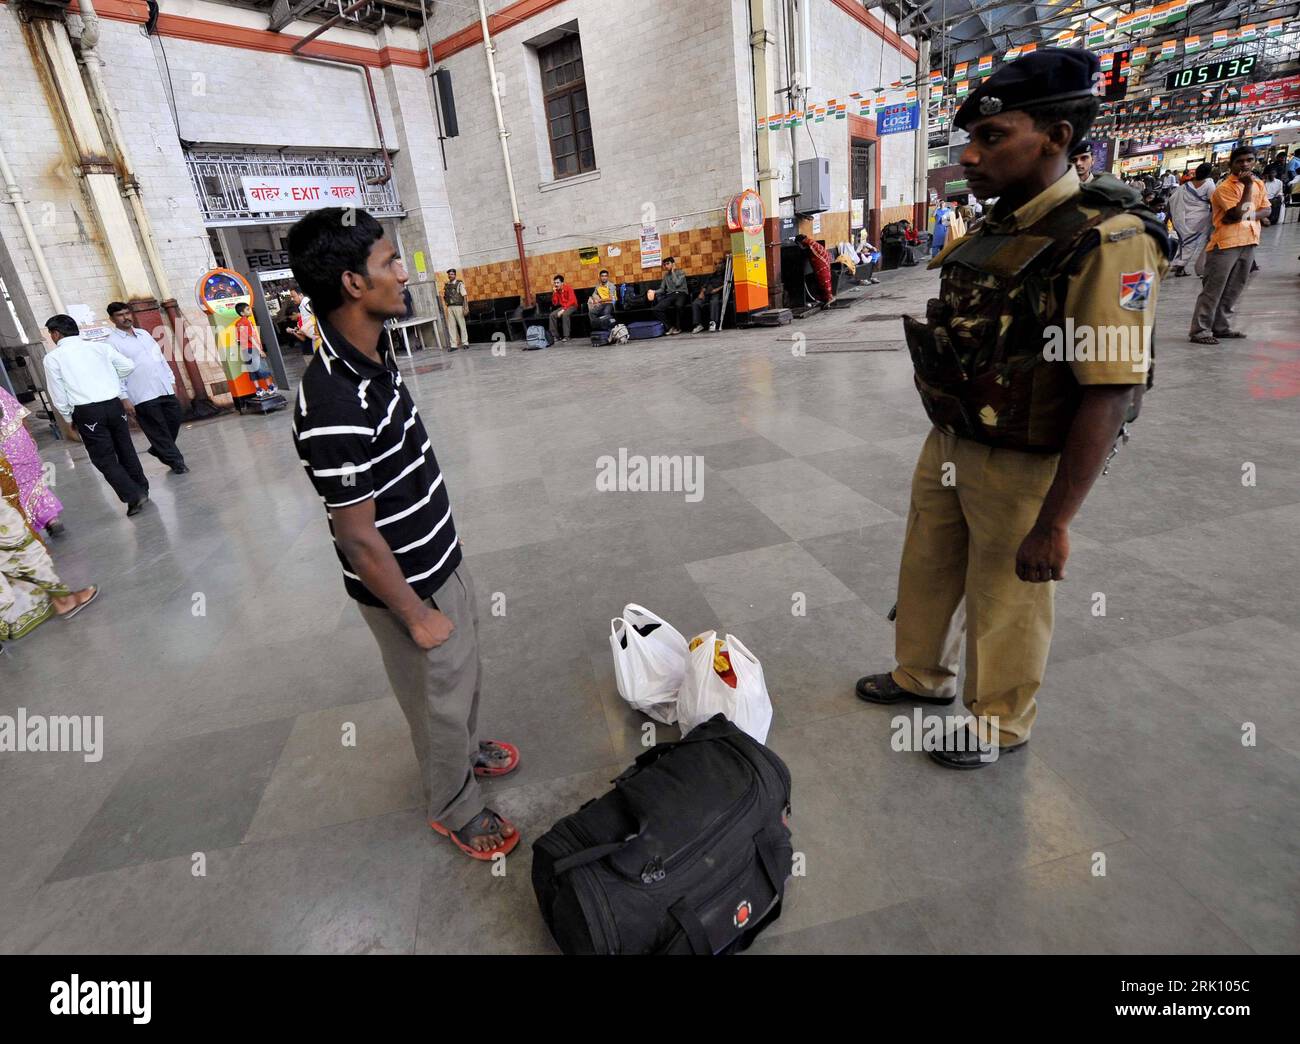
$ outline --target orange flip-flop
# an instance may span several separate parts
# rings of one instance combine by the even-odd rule
[[[518,767],[520,760],[518,748],[508,742],[489,740],[480,743],[480,749],[487,747],[495,747],[508,752],[509,758],[505,765],[499,766],[473,766],[473,774],[479,778],[503,776],[513,771]]]
[[[490,861],[498,855],[508,855],[518,845],[521,835],[517,828],[509,821],[492,810],[485,809],[464,827],[460,828],[462,832],[478,827],[489,827],[489,819],[497,825],[507,825],[514,828],[514,832],[499,845],[487,850],[478,850],[462,841],[455,831],[440,823],[430,821],[429,825],[435,832],[452,840],[462,852],[474,859],[482,861]],[[479,833],[498,833],[499,829],[482,829]]]

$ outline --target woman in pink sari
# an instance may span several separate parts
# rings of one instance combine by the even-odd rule
[[[30,412],[4,388],[0,386],[0,455],[7,460],[19,490],[20,508],[36,531],[44,529],[52,536],[63,535],[63,526],[57,519],[64,507],[49,489],[44,480],[42,463],[34,441],[26,429],[23,422]]]

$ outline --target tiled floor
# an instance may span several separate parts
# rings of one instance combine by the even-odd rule
[[[889,746],[891,712],[855,700],[854,679],[892,665],[889,621],[913,460],[927,428],[895,322],[860,322],[867,315],[921,311],[937,276],[918,270],[887,274],[865,303],[788,328],[496,357],[483,350],[417,360],[410,382],[434,439],[484,608],[481,636],[487,675],[484,734],[518,741],[524,765],[488,792],[530,839],[595,794],[639,751],[642,720],[617,698],[607,642],[609,621],[628,600],[647,604],[685,631],[733,630],[763,661],[776,712],[770,744],[793,769],[795,842],[807,866],[758,952],[1297,951],[1300,850],[1300,601],[1300,451],[1297,226],[1266,230],[1261,270],[1241,309],[1251,339],[1206,349],[1183,340],[1197,280],[1170,280],[1161,293],[1156,386],[1131,442],[1096,488],[1073,529],[1071,577],[1057,592],[1057,638],[1029,751],[978,773],[953,773]],[[72,624],[50,623],[0,656],[0,713],[103,714],[106,736],[102,762],[70,754],[0,754],[0,949],[7,951],[544,952],[553,949],[532,898],[526,844],[496,877],[423,827],[412,750],[368,631],[343,594],[319,505],[299,471],[284,414],[191,425],[181,437],[193,473],[173,478],[148,459],[155,506],[129,522],[78,448],[48,446],[69,532],[54,553],[67,580],[103,584],[103,601]],[[703,499],[692,504],[680,493],[597,493],[596,458],[628,453],[703,455]],[[790,333],[807,333],[807,356],[791,353]],[[1094,592],[1107,594],[1107,615],[1093,616]]]

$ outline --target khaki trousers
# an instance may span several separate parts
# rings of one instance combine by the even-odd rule
[[[468,346],[469,340],[467,331],[464,305],[451,305],[447,307],[450,347]]]
[[[994,734],[1003,747],[1027,741],[1037,710],[1035,696],[1044,675],[1053,629],[1054,582],[1028,583],[1017,578],[1014,561],[1020,544],[1031,529],[1056,472],[1059,456],[993,448],[934,430],[928,435],[916,467],[899,580],[894,681],[912,694],[954,697],[963,629],[966,637],[966,670],[962,700],[971,714],[998,718]]]
[[[433,595],[429,601],[452,620],[455,630],[446,642],[431,650],[422,650],[411,638],[404,623],[388,609],[362,605],[358,607],[378,642],[392,689],[407,720],[420,769],[428,819],[459,830],[484,808],[483,798],[471,765],[478,750],[477,723],[480,692],[481,667],[477,637],[478,615],[473,585],[464,561]]]

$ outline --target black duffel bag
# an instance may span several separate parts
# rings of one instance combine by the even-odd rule
[[[615,782],[614,789],[559,821],[533,845],[532,882],[544,918],[559,947],[568,954],[721,954],[742,950],[778,916],[793,854],[788,825],[791,775],[781,759],[719,713],[677,742],[662,743],[645,752]]]

